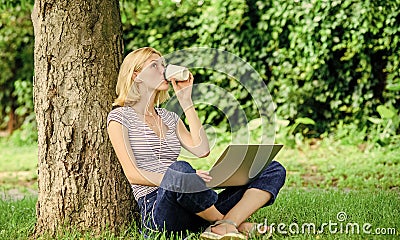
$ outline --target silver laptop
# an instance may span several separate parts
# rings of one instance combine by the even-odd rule
[[[253,144],[247,145],[231,144],[226,148],[209,172],[212,180],[205,185],[211,188],[216,188],[232,186],[239,186],[247,184],[260,174],[271,162],[283,146],[282,144]]]

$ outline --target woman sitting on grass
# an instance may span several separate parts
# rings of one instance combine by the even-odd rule
[[[255,231],[255,223],[244,222],[248,217],[263,206],[272,205],[285,181],[285,168],[275,160],[260,175],[257,179],[244,186],[227,188],[218,194],[205,186],[211,179],[207,171],[193,169],[189,163],[177,160],[182,146],[199,158],[209,155],[209,143],[192,101],[191,96],[194,79],[192,73],[187,81],[177,81],[170,79],[180,105],[184,111],[190,130],[187,129],[176,113],[158,107],[158,104],[167,100],[169,85],[163,74],[165,67],[160,53],[153,48],[145,47],[136,50],[127,55],[121,66],[116,89],[118,96],[114,103],[114,108],[108,115],[108,133],[115,151],[128,180],[132,185],[134,196],[140,208],[143,230],[146,234],[152,231],[164,231],[171,232],[202,231],[208,226],[206,230],[200,235],[202,239],[246,239],[245,235]]]

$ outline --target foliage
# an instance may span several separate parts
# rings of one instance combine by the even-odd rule
[[[190,25],[192,18],[199,18],[202,13],[202,2],[190,0],[182,3],[167,0],[161,1],[133,1],[123,0],[121,3],[121,18],[123,25],[123,29],[125,45],[125,51],[128,52],[135,49],[146,46],[152,46],[165,54],[191,46],[195,42],[198,35],[196,29]]]
[[[288,120],[291,125],[296,123],[296,119],[307,118],[316,121],[305,134],[309,136],[318,136],[327,131],[335,131],[340,123],[348,124],[355,122],[359,129],[370,126],[374,127],[368,118],[380,115],[376,110],[379,105],[399,106],[400,101],[399,90],[399,55],[400,48],[399,37],[400,1],[364,1],[346,0],[324,1],[317,0],[295,1],[216,0],[212,1],[138,1],[133,5],[125,0],[123,7],[123,21],[127,51],[135,48],[149,45],[167,53],[187,47],[204,46],[226,50],[238,55],[255,67],[268,84],[278,106],[277,113],[280,119]],[[208,121],[225,124],[213,108],[204,108],[202,114],[213,117]],[[198,81],[216,80],[215,75],[195,76]],[[249,96],[236,95],[243,106],[248,106]],[[228,89],[233,92],[241,92],[240,85]],[[226,83],[226,77],[219,77],[218,84]],[[398,126],[394,133],[399,133]]]
[[[393,143],[399,142],[400,136],[395,134],[398,128],[399,130],[400,122],[400,115],[397,109],[396,109],[389,103],[387,108],[385,105],[378,105],[377,110],[380,116],[380,118],[369,117],[368,120],[375,124],[371,128],[370,140],[381,145],[387,145]]]
[[[0,128],[4,128],[5,124],[10,120],[8,117],[11,111],[17,115],[17,128],[23,124],[34,124],[33,101],[33,47],[34,42],[33,35],[33,29],[30,16],[33,1],[8,1],[2,0],[0,10],[0,94],[0,118],[2,119],[0,123]],[[34,133],[33,142],[36,138]]]
[[[387,59],[399,59],[396,53],[400,48],[397,39],[399,28],[398,18],[400,17],[399,2],[386,2],[345,0],[328,2],[320,1],[303,1],[291,4],[285,1],[274,1],[273,5],[262,6],[270,13],[262,16],[267,17],[266,22],[259,26],[271,34],[271,51],[266,54],[273,54],[266,60],[272,69],[270,78],[275,81],[274,90],[277,94],[276,102],[282,107],[278,110],[284,118],[293,119],[304,116],[317,120],[316,130],[321,133],[325,129],[336,126],[340,119],[346,122],[359,121],[360,126],[366,126],[368,117],[376,114],[375,108],[379,105],[386,102],[399,105],[399,96],[384,88],[388,77],[395,79],[400,77],[398,72],[389,66],[396,64]]]
[[[301,124],[291,133],[296,142],[306,137],[323,136],[336,131],[341,126],[355,126],[360,131],[372,134],[375,142],[385,145],[392,136],[400,133],[400,128],[395,119],[399,113],[390,121],[380,115],[379,106],[397,110],[400,105],[400,46],[400,0],[388,1],[377,1],[335,0],[331,1],[313,0],[299,1],[271,0],[266,1],[250,0],[178,1],[172,0],[138,0],[132,1],[124,0],[120,3],[126,52],[144,46],[152,46],[165,54],[191,47],[209,47],[228,51],[240,57],[254,67],[268,85],[277,107],[277,118],[293,127],[298,119],[312,119],[316,124]],[[33,113],[32,92],[33,52],[33,32],[30,16],[33,0],[2,0],[0,10],[0,59],[0,115],[2,120],[0,128],[4,128],[10,112],[15,111],[19,117],[18,126],[23,123],[32,124],[24,129],[34,129],[34,117],[24,118]],[[242,85],[222,74],[198,68],[195,72],[197,83],[212,82],[232,93],[241,104],[250,120],[258,118],[257,111],[252,105],[252,93],[246,92]],[[203,123],[217,125],[221,129],[229,130],[228,116],[212,106],[202,105],[198,107]],[[222,106],[231,104],[216,95],[208,95],[211,102],[220,101]]]

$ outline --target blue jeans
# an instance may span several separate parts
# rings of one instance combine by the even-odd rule
[[[202,181],[193,181],[199,184],[204,184],[198,189],[207,189],[207,190],[196,192],[171,191],[161,187],[143,197],[139,198],[138,203],[141,214],[143,231],[161,231],[165,230],[169,232],[187,232],[185,231],[197,232],[211,224],[195,214],[207,209],[213,205],[224,215],[238,203],[247,189],[254,188],[266,191],[271,193],[272,197],[265,206],[273,204],[279,192],[285,181],[286,175],[286,171],[284,167],[276,161],[272,161],[270,165],[254,180],[247,185],[234,187],[228,187],[218,194],[214,190],[205,188],[205,183],[196,175],[192,176],[197,177]],[[188,163],[184,161],[175,161],[167,170],[162,181],[168,181],[170,177],[175,178],[177,174],[182,173],[196,174],[196,170]]]

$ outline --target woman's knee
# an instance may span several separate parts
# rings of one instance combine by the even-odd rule
[[[274,179],[274,181],[276,184],[276,186],[278,186],[282,187],[284,184],[286,180],[286,170],[284,166],[280,163],[276,161],[271,162],[273,163],[272,174],[270,173]]]
[[[176,161],[170,165],[169,168],[171,170],[173,170],[177,172],[188,173],[195,173],[196,171],[188,162],[184,161]]]
[[[274,164],[274,170],[279,173],[279,175],[283,177],[284,178],[286,178],[286,170],[284,166],[280,163],[276,161],[271,162]]]
[[[200,192],[208,190],[208,189],[203,179],[202,179],[196,174],[196,170],[187,162],[183,161],[177,161],[172,163],[169,167],[165,173],[160,185],[160,187],[164,189],[172,192],[183,193],[193,193]]]
[[[260,177],[263,178],[271,179],[272,178],[276,180],[279,180],[284,182],[286,178],[286,170],[284,166],[280,163],[276,161],[272,161],[268,167],[263,171]]]

